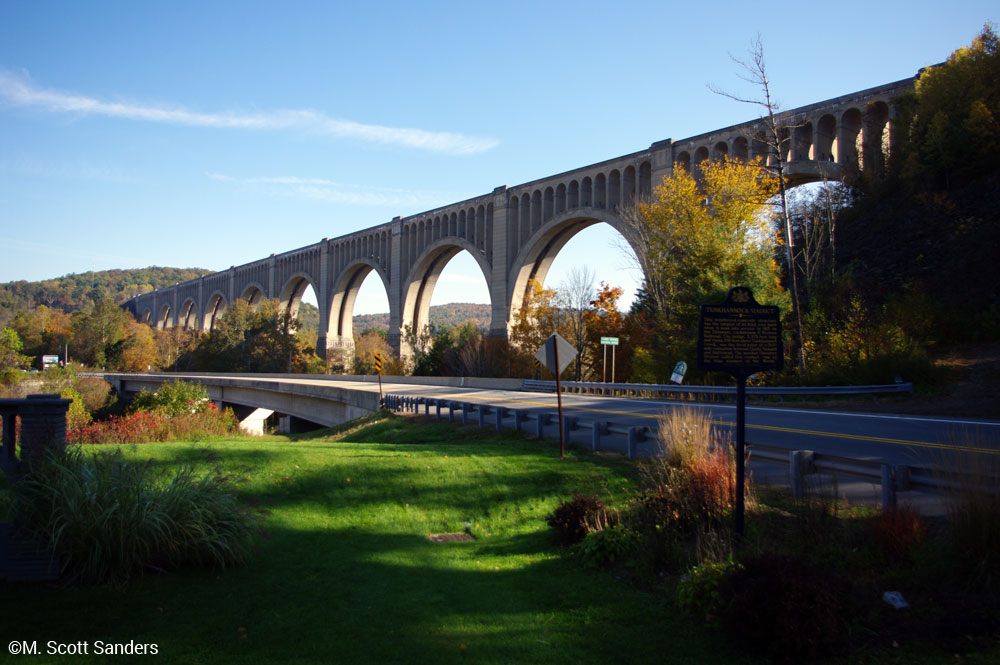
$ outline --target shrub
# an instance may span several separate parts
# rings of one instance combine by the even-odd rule
[[[623,525],[619,524],[603,529],[589,532],[582,541],[578,542],[574,547],[587,567],[604,567],[627,559],[633,556],[639,544],[638,534]]]
[[[99,418],[101,413],[113,405],[117,399],[110,384],[102,379],[92,378],[81,378],[74,381],[73,387],[81,397],[84,406],[91,415]]]
[[[681,608],[693,616],[710,622],[724,612],[730,601],[719,589],[730,576],[742,568],[732,557],[719,561],[705,561],[695,566],[680,580],[677,590],[678,603]]]
[[[608,524],[608,513],[605,505],[599,497],[577,493],[569,500],[562,502],[548,518],[547,522],[555,531],[556,537],[559,542],[566,545],[571,545],[582,541],[590,532],[603,529]]]
[[[130,413],[142,411],[158,411],[170,416],[188,413],[194,413],[208,410],[210,402],[206,388],[199,384],[193,384],[180,381],[174,381],[162,384],[155,392],[142,391],[133,400],[129,408]]]
[[[73,444],[123,444],[151,442],[156,440],[155,433],[159,427],[167,418],[163,414],[144,412],[138,412],[122,416],[112,417],[104,421],[93,422],[83,427],[71,429],[67,432],[67,442]]]
[[[82,396],[76,390],[66,387],[59,392],[61,397],[73,400],[69,406],[66,417],[66,426],[68,431],[82,428],[91,422],[92,418],[90,413],[85,406]]]
[[[211,437],[230,436],[238,433],[238,422],[231,410],[219,412],[212,402],[202,411],[171,416],[161,411],[140,411],[121,416],[113,416],[107,420],[95,422],[67,432],[68,443],[91,444],[127,444],[160,441],[195,441]]]
[[[0,385],[7,387],[13,386],[21,382],[23,378],[23,373],[16,368],[10,367],[0,370]]]
[[[872,518],[870,525],[873,537],[883,554],[892,562],[900,562],[908,560],[914,547],[922,541],[927,529],[920,515],[911,506],[903,505],[881,513]]]
[[[190,468],[181,468],[172,475],[155,474],[153,464],[126,461],[120,450],[86,457],[78,446],[61,453],[51,451],[30,465],[16,492],[12,512],[18,516],[20,524],[39,541],[51,548],[63,562],[66,578],[82,583],[123,585],[146,570],[165,570],[191,566],[211,566],[223,568],[248,560],[252,544],[252,532],[246,513],[241,509],[221,478],[213,476],[196,477]]]

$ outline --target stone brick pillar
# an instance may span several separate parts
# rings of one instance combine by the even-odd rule
[[[38,457],[48,448],[63,450],[66,442],[66,415],[72,400],[62,398],[57,394],[34,394],[28,396],[26,402],[18,411],[21,421],[21,461],[26,462]]]

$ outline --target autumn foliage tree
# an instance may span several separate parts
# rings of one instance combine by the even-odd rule
[[[205,371],[292,373],[321,372],[325,369],[323,361],[317,357],[308,342],[296,336],[296,322],[280,305],[278,299],[266,299],[254,305],[238,300],[230,304],[214,330],[199,339],[196,346],[180,361],[189,368]]]
[[[63,354],[66,344],[72,339],[71,316],[61,310],[39,305],[33,309],[18,311],[11,320],[10,327],[18,332],[24,344],[24,354],[33,357],[49,354]]]
[[[700,163],[698,178],[680,167],[654,188],[652,202],[639,204],[638,219],[648,240],[648,269],[662,290],[660,309],[656,314],[657,322],[664,335],[664,343],[677,360],[693,358],[697,332],[699,304],[721,302],[730,288],[739,285],[750,287],[759,302],[788,309],[791,300],[781,284],[781,274],[774,256],[781,242],[772,225],[768,200],[777,192],[777,180],[758,162],[747,163],[726,158],[722,161]]]
[[[592,364],[603,362],[600,337],[617,337],[623,334],[625,318],[618,308],[618,303],[623,293],[623,288],[609,285],[602,281],[594,299],[589,302],[590,306],[584,313],[584,321],[586,329],[588,354],[592,360]],[[602,371],[598,374],[594,371],[594,375],[604,378]]]
[[[523,301],[514,318],[509,335],[511,344],[523,353],[531,357],[551,334],[560,330],[565,322],[565,314],[560,305],[557,290],[544,288],[535,279],[529,281]]]
[[[956,50],[944,64],[925,69],[917,80],[913,92],[904,98],[903,110],[898,121],[905,135],[903,176],[911,188],[932,187],[948,187],[958,179],[966,179],[995,168],[1000,147],[1000,41],[993,24],[987,24],[969,46]]]

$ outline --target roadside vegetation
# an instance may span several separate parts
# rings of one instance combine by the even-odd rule
[[[1000,525],[1000,487],[995,460],[980,487],[965,487],[950,498],[948,519],[929,520],[905,505],[883,512],[867,506],[853,506],[837,499],[835,486],[796,502],[777,490],[748,486],[745,538],[740,546],[734,539],[735,466],[730,456],[731,446],[698,411],[677,410],[660,422],[660,454],[639,463],[636,493],[611,507],[599,496],[579,492],[566,498],[548,520],[558,541],[569,545],[567,558],[641,585],[670,580],[663,588],[693,620],[704,624],[732,645],[777,663],[830,662],[955,662],[990,662],[1000,654],[1000,594],[1000,570],[995,541]],[[889,602],[898,596],[908,605],[898,608]],[[976,459],[982,472],[991,461]]]
[[[66,458],[39,469],[60,492],[30,491],[16,505],[42,533],[59,534],[57,545],[70,564],[60,588],[4,587],[9,602],[19,608],[8,628],[26,639],[50,639],[54,625],[61,640],[94,639],[155,642],[168,662],[319,662],[335,651],[340,662],[568,662],[858,663],[990,663],[999,656],[1000,574],[995,553],[1000,514],[995,485],[961,494],[948,521],[930,521],[904,506],[886,513],[837,501],[831,492],[796,501],[771,489],[748,486],[746,540],[737,548],[731,532],[734,479],[729,443],[695,412],[683,412],[662,422],[661,455],[635,465],[619,457],[573,450],[560,462],[556,446],[515,433],[501,433],[381,413],[333,430],[289,437],[246,438],[120,446],[72,446]],[[910,606],[897,610],[882,597],[896,591]],[[429,536],[443,533],[471,537],[437,544]],[[53,509],[55,499],[76,510]]]

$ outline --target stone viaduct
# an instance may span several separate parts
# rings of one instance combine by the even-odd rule
[[[637,152],[512,187],[502,186],[484,195],[299,248],[138,296],[123,305],[138,319],[162,330],[176,326],[209,332],[230,303],[239,298],[255,303],[262,298],[275,298],[295,316],[306,288],[311,284],[318,299],[320,323],[317,353],[353,347],[352,315],[359,288],[370,272],[375,270],[387,293],[390,310],[389,343],[407,354],[401,331],[407,325],[419,330],[428,323],[428,312],[434,287],[447,262],[461,251],[468,251],[479,264],[489,289],[492,309],[491,336],[506,336],[532,277],[542,283],[557,252],[577,233],[590,225],[607,222],[629,240],[630,234],[615,210],[644,195],[675,168],[689,169],[707,158],[775,159],[759,139],[759,119],[677,141],[666,139]],[[881,170],[896,144],[894,99],[914,86],[914,77],[779,113],[787,177],[791,185],[840,177],[847,169]]]

